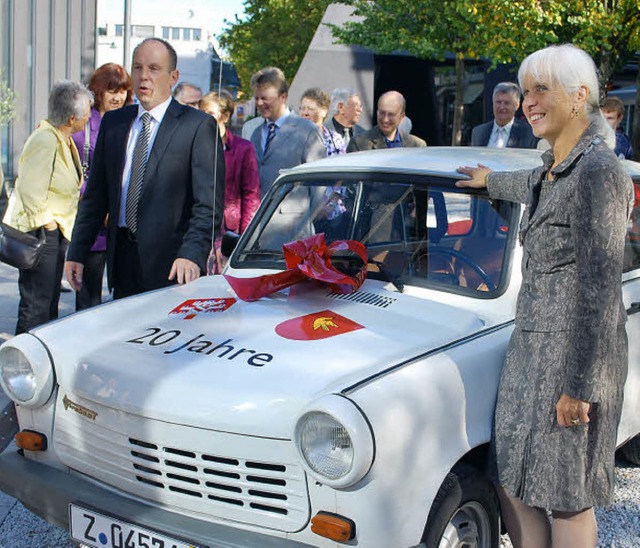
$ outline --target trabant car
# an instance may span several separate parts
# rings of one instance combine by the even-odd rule
[[[498,500],[484,473],[499,376],[514,321],[515,302],[520,283],[519,204],[491,201],[486,193],[455,187],[457,166],[482,163],[496,170],[516,170],[541,164],[539,151],[433,147],[356,153],[306,164],[283,173],[263,201],[255,218],[238,242],[224,274],[114,302],[51,323],[7,341],[0,349],[1,384],[16,405],[20,432],[0,457],[0,488],[49,521],[67,528],[77,542],[94,547],[131,548],[350,546],[390,548],[425,546],[498,547],[501,524]],[[640,460],[640,346],[632,343],[619,442],[630,459]],[[640,243],[636,237],[627,239],[623,286],[629,341],[640,341]],[[292,263],[283,248],[306,246],[313,240],[316,257],[306,263],[311,274],[328,264],[357,283],[349,293],[343,285],[304,279],[286,287],[271,283],[285,272],[297,272],[301,259]],[[267,290],[245,302],[235,290],[244,283]],[[628,171],[640,185],[640,165],[626,161]],[[635,217],[629,221],[629,233],[638,234]]]

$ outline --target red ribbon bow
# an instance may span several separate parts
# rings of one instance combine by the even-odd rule
[[[254,301],[307,279],[317,280],[328,286],[332,291],[343,294],[355,292],[363,283],[366,277],[366,268],[368,257],[366,248],[362,243],[352,240],[338,240],[327,246],[323,233],[305,239],[292,242],[283,245],[284,256],[287,270],[279,273],[251,278],[239,278],[224,274],[224,276],[239,298],[245,301]],[[363,265],[360,271],[354,276],[350,276],[339,271],[331,265],[331,257],[335,252],[349,250],[356,254],[362,259]]]

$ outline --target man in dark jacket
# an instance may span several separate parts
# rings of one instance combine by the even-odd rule
[[[397,91],[389,91],[380,96],[378,101],[377,116],[378,124],[371,129],[355,136],[348,145],[347,152],[376,149],[410,147],[426,147],[426,142],[415,135],[400,132],[399,127],[405,117],[405,110],[406,102],[403,96]]]
[[[212,241],[212,228],[220,226],[224,196],[224,153],[216,131],[216,121],[209,115],[179,103],[171,98],[171,88],[178,79],[176,52],[169,43],[157,38],[148,38],[135,48],[133,55],[132,82],[139,104],[105,113],[97,141],[87,189],[79,206],[65,266],[66,277],[76,291],[81,287],[84,263],[97,234],[108,214],[107,263],[109,286],[113,288],[116,299],[178,283],[189,283],[205,272]]]

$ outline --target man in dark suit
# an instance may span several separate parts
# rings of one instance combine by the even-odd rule
[[[252,76],[250,84],[254,92],[254,97],[257,111],[263,120],[253,131],[250,139],[254,145],[257,155],[259,170],[261,198],[265,195],[279,174],[281,169],[294,167],[300,164],[326,157],[327,153],[319,127],[309,120],[294,115],[287,107],[288,85],[282,71],[275,67],[265,67]]]
[[[403,96],[397,91],[390,91],[381,95],[378,101],[377,112],[377,120],[378,124],[371,129],[360,134],[353,138],[348,145],[347,152],[351,152],[365,150],[406,147],[423,147],[428,146],[424,140],[414,135],[401,132],[399,127],[405,117],[405,110],[406,102]]]
[[[520,105],[520,90],[517,84],[510,82],[503,82],[495,86],[493,93],[493,106],[494,120],[485,123],[474,127],[472,131],[471,146],[485,146],[499,148],[509,147],[514,148],[536,148],[538,140],[534,137],[531,127],[526,122],[515,119],[515,114]]]
[[[67,278],[74,289],[79,289],[82,283],[83,264],[99,230],[108,214],[107,262],[109,286],[114,289],[114,298],[120,298],[177,283],[189,283],[206,271],[206,261],[212,246],[212,226],[220,227],[224,193],[224,155],[213,117],[171,99],[171,88],[178,79],[176,52],[170,44],[158,38],[145,39],[133,52],[132,84],[139,103],[105,114],[96,145],[87,189],[78,211],[65,266]]]
[[[362,133],[366,130],[358,124],[363,111],[361,99],[355,90],[347,88],[335,88],[331,94],[331,101],[330,112],[333,116],[324,122],[324,126],[342,136],[347,146],[352,138]]]

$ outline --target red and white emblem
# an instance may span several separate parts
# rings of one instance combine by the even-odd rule
[[[209,298],[207,299],[192,299],[184,302],[169,312],[169,316],[183,316],[183,319],[188,320],[192,319],[200,314],[207,314],[226,311],[229,308],[236,302],[236,298]]]
[[[324,310],[322,311],[298,317],[285,321],[277,325],[275,329],[276,333],[284,338],[295,340],[317,340],[324,339],[347,333],[364,328],[365,327],[345,317],[330,310]]]

